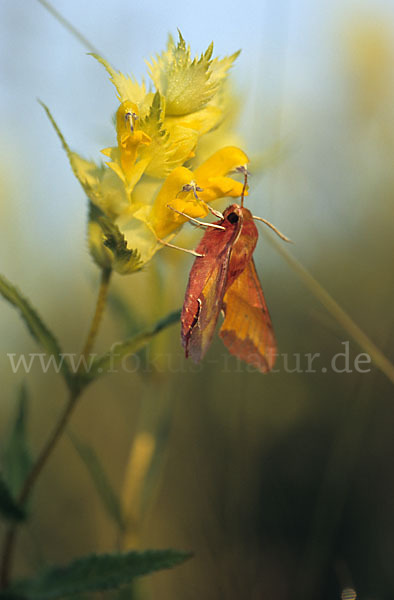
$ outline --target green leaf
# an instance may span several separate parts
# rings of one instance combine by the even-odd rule
[[[124,524],[120,503],[115,492],[112,487],[96,453],[92,447],[83,442],[74,434],[69,435],[74,447],[85,465],[92,479],[100,498],[107,513],[115,522],[122,531]]]
[[[123,75],[121,72],[117,71],[103,58],[97,53],[90,53],[92,57],[102,64],[110,76],[110,79],[116,88],[120,102],[123,102],[127,100],[134,102],[140,107],[144,107],[147,91],[144,81],[141,85],[132,77]]]
[[[26,514],[16,502],[13,497],[10,490],[5,482],[3,478],[0,473],[0,514],[6,519],[12,521],[22,521],[26,518]]]
[[[206,51],[199,57],[192,59],[190,47],[185,41],[178,29],[179,39],[177,45],[171,35],[169,36],[167,48],[161,55],[151,59],[151,63],[147,63],[152,81],[155,87],[166,99],[166,116],[178,116],[190,114],[200,110],[212,100],[224,84],[228,71],[239,54],[239,52],[220,60],[218,58],[212,59],[213,43],[209,45]]]
[[[101,236],[99,248],[94,252],[96,244],[90,243],[90,249],[93,256],[96,261],[100,266],[108,268],[106,252],[110,251],[110,260],[109,265],[121,274],[130,273],[139,270],[142,266],[139,252],[134,249],[129,249],[124,236],[111,218],[106,215],[103,211],[91,202],[89,208],[89,224],[90,228],[95,225],[100,227]],[[90,242],[96,242],[90,234]],[[102,243],[103,247],[100,247]]]
[[[164,115],[164,99],[159,92],[156,92],[153,98],[151,106],[149,112],[143,120],[142,118],[139,126],[141,130],[148,135],[153,139],[158,137],[162,137],[166,136],[166,131],[163,127]]]
[[[68,158],[70,165],[75,176],[78,180],[87,196],[93,204],[103,209],[105,213],[117,215],[119,210],[119,205],[126,206],[129,204],[129,198],[124,185],[120,178],[110,169],[106,168],[102,161],[98,164],[85,158],[77,153],[71,150],[49,109],[44,103],[39,100],[57,135]],[[99,261],[99,266],[103,268],[108,268],[108,264],[101,264]]]
[[[69,596],[80,593],[114,589],[130,583],[133,579],[159,570],[172,568],[191,557],[190,553],[169,549],[165,550],[148,550],[144,552],[130,552],[122,554],[92,555],[78,559],[64,567],[53,567],[45,571],[35,579],[22,581],[11,586],[9,593],[22,596],[27,600],[50,600]],[[4,597],[0,595],[0,600]]]
[[[160,331],[173,324],[179,322],[181,311],[178,310],[171,313],[164,318],[157,322],[155,326],[151,329],[136,335],[129,339],[121,343],[115,345],[114,349],[94,361],[91,369],[86,375],[86,380],[92,380],[107,372],[115,372],[118,365],[122,363],[122,359],[127,356],[135,354],[143,347],[151,341]]]
[[[20,389],[18,407],[14,425],[4,451],[4,455],[3,459],[4,465],[4,476],[11,492],[15,497],[19,492],[32,466],[32,461],[27,441],[26,427],[27,423],[27,408],[28,396],[26,386],[23,384]]]
[[[29,301],[25,298],[22,295],[4,276],[0,275],[0,294],[14,306],[19,312],[34,339],[45,349],[49,356],[53,356],[56,364],[68,383],[71,383],[72,377],[64,356],[62,355],[60,347],[55,337],[42,320],[35,309],[31,305]]]

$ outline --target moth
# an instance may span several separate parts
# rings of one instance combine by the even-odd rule
[[[220,220],[209,225],[196,250],[197,257],[194,262],[189,277],[181,318],[181,337],[186,356],[198,362],[203,358],[211,342],[221,311],[225,317],[218,334],[230,352],[240,359],[254,366],[263,373],[270,371],[274,366],[277,348],[276,341],[268,309],[254,263],[253,254],[258,238],[258,232],[254,220],[261,220],[270,227],[285,241],[290,241],[269,222],[259,217],[255,217],[243,204],[243,194],[240,204],[231,204],[224,212]]]

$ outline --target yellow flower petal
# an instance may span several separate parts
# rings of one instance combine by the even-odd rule
[[[118,158],[121,167],[125,176],[126,182],[129,182],[134,173],[134,168],[141,145],[149,145],[152,140],[146,133],[138,129],[138,107],[133,103],[126,101],[119,106],[116,117],[117,127],[117,134],[119,154],[117,158],[114,154],[114,159]]]
[[[210,177],[209,184],[202,190],[204,191],[198,193],[200,199],[208,204],[220,198],[227,197],[237,198],[237,197],[241,196],[243,188],[243,183],[235,180],[229,177]],[[247,191],[245,191],[245,195],[247,195]],[[198,183],[201,180],[197,179]]]
[[[204,202],[196,199],[192,191],[187,192],[183,192],[182,188],[192,182],[194,178],[193,173],[184,167],[178,167],[172,171],[163,184],[157,196],[149,216],[149,221],[159,238],[163,238],[172,233],[184,223],[187,219],[167,207],[169,205],[178,210],[196,218],[207,216],[208,211]]]
[[[219,198],[226,197],[237,197],[241,195],[244,183],[225,176],[229,171],[248,163],[248,158],[243,151],[235,147],[227,147],[218,151],[193,172],[183,167],[175,168],[164,182],[158,194],[149,217],[150,223],[160,238],[165,237],[180,227],[187,219],[169,208],[168,205],[175,209],[195,218],[204,218],[208,213],[207,204]],[[197,186],[186,191],[184,187]]]
[[[117,175],[123,182],[128,193],[130,193],[142,175],[150,161],[148,159],[138,160],[141,147],[151,144],[151,138],[144,132],[138,129],[138,117],[136,105],[128,101],[124,101],[119,107],[116,117],[118,146],[110,148],[103,149],[102,153],[110,158],[112,162],[106,163]]]
[[[119,146],[125,143],[133,132],[135,128],[136,123],[139,118],[139,110],[137,105],[133,102],[126,100],[120,104],[116,114],[116,125],[118,144]]]
[[[210,179],[213,177],[225,176],[226,175],[237,167],[247,165],[249,161],[249,159],[245,153],[240,149],[234,146],[228,146],[216,152],[194,171],[194,175],[200,186],[204,188],[208,187],[210,184]]]

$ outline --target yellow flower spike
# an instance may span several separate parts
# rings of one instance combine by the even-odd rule
[[[190,50],[180,34],[179,43],[175,44],[171,36],[166,51],[148,66],[157,92],[147,92],[144,81],[140,86],[132,77],[126,76],[116,70],[106,61],[97,55],[93,55],[106,69],[115,87],[122,107],[117,116],[118,144],[117,148],[107,148],[102,152],[113,161],[107,164],[124,182],[129,195],[143,173],[156,178],[164,178],[195,155],[198,142],[201,136],[216,128],[224,119],[228,110],[228,106],[233,104],[226,90],[226,81],[228,72],[238,53],[222,59],[212,59],[213,44],[199,58],[191,59]],[[129,125],[133,128],[135,135],[131,135]]]
[[[169,206],[194,218],[204,218],[208,213],[207,203],[226,196],[237,197],[242,193],[243,183],[225,176],[231,171],[240,166],[246,165],[249,161],[247,155],[237,147],[227,147],[218,151],[193,172],[185,167],[174,169],[164,182],[156,198],[149,216],[149,223],[153,228],[159,238],[164,238],[178,229],[187,219],[169,208]]]
[[[122,274],[131,273],[143,267],[162,246],[160,240],[170,241],[187,219],[175,210],[195,218],[204,218],[209,212],[208,203],[225,196],[236,197],[242,193],[242,183],[228,176],[237,167],[247,164],[248,158],[240,149],[233,146],[222,148],[201,165],[202,158],[210,155],[209,147],[216,149],[224,145],[217,133],[219,125],[223,124],[234,102],[226,84],[227,74],[237,54],[221,59],[212,59],[213,44],[199,57],[193,59],[188,47],[180,34],[178,45],[170,38],[167,50],[152,63],[150,69],[155,89],[147,91],[144,81],[140,85],[132,78],[117,71],[101,57],[95,56],[108,72],[117,92],[119,107],[116,114],[117,145],[101,152],[111,160],[106,164],[96,164],[83,158],[70,150],[48,109],[44,107],[67,153],[72,169],[90,200],[88,235],[91,255],[100,267],[113,269]],[[201,154],[201,141],[209,132],[211,141]],[[194,172],[184,164],[201,164]],[[233,138],[228,138],[228,143],[233,144]]]
[[[193,157],[199,133],[189,127],[183,127],[177,124],[169,131],[163,126],[165,107],[165,99],[157,92],[153,97],[149,112],[144,118],[139,118],[137,105],[127,100],[121,104],[117,113],[118,147],[105,149],[101,151],[113,161],[107,164],[118,176],[125,183],[128,193],[132,192],[134,187],[144,173],[154,178],[166,178],[174,168],[180,166],[187,160]]]

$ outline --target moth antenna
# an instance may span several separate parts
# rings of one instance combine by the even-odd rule
[[[244,182],[242,190],[241,201],[241,207],[245,206],[244,205],[244,199],[247,182],[247,171],[245,171],[244,178]]]
[[[247,181],[249,173],[247,167],[247,165],[242,165],[235,168],[235,172],[242,173],[244,177],[244,182],[241,195],[241,207],[245,206],[244,205],[244,199],[247,183]]]
[[[225,230],[225,227],[216,224],[206,223],[199,220],[190,216],[183,212],[176,209],[170,205],[167,205],[167,209],[168,208],[179,214],[183,216],[200,227],[209,227],[218,229]]]
[[[205,256],[199,253],[198,253],[193,250],[187,249],[174,245],[159,238],[157,238],[157,241],[163,245],[167,247],[168,247],[182,251],[193,255],[197,257],[201,257]]]
[[[271,223],[267,220],[263,218],[256,216],[252,215],[253,219],[257,220],[262,222],[272,229],[282,240],[289,243],[293,243],[292,240],[283,234]]]

